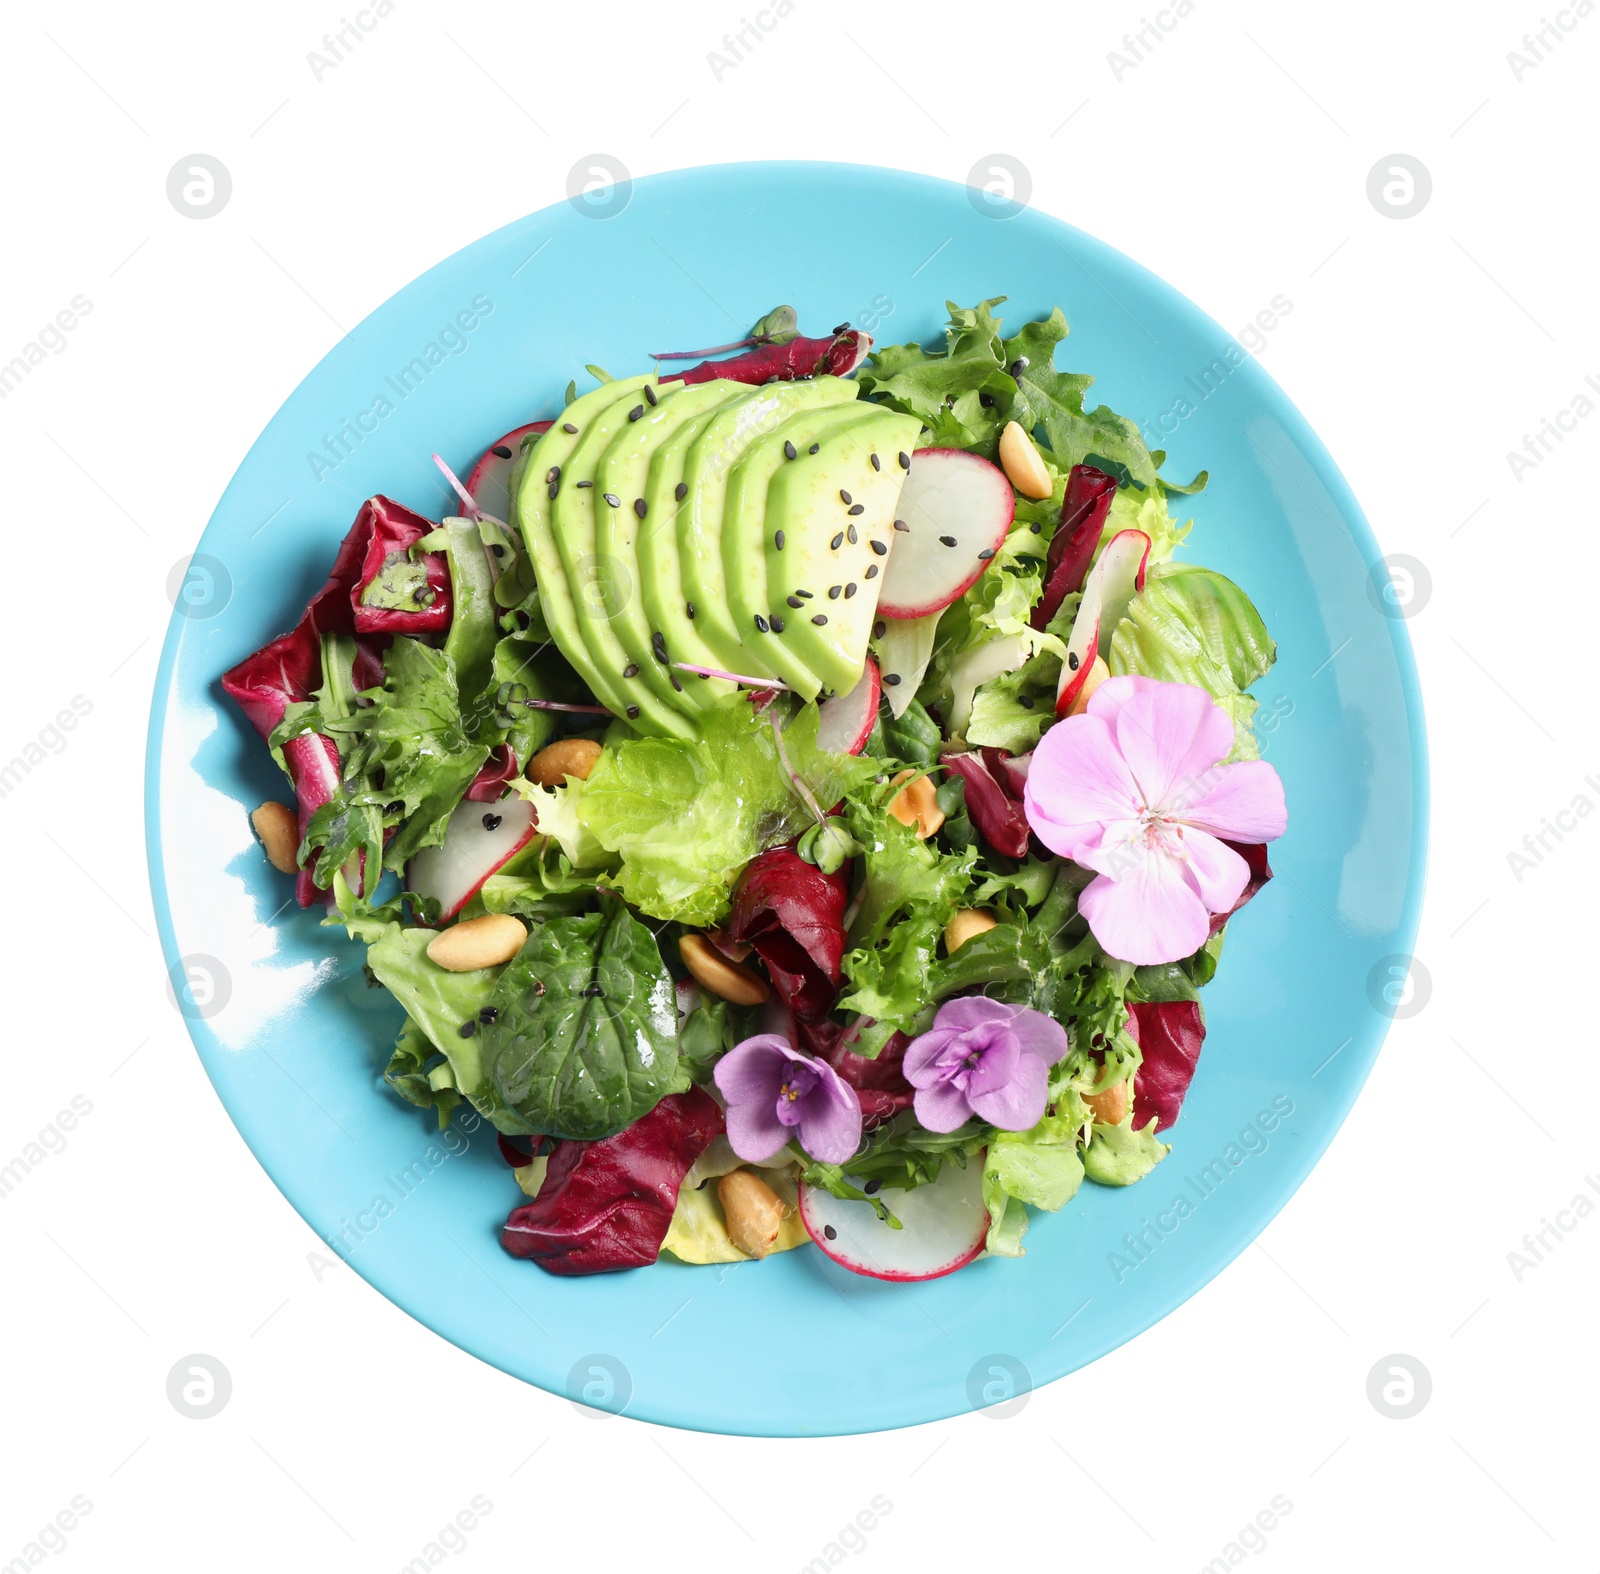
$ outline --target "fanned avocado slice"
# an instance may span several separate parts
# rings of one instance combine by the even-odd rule
[[[878,408],[872,417],[838,431],[822,442],[816,455],[804,452],[776,472],[768,489],[766,557],[769,597],[786,622],[776,637],[782,653],[791,652],[835,692],[846,692],[861,678],[884,571],[894,540],[894,509],[905,476],[893,457],[914,447],[921,426],[916,418]],[[784,531],[783,548],[776,546],[776,530]]]
[[[680,506],[675,496],[676,480],[661,494],[651,495],[653,464],[664,448],[691,427],[697,434],[703,418],[733,398],[748,395],[748,387],[723,379],[690,386],[674,381],[658,385],[659,404],[619,429],[602,455],[596,473],[596,490],[621,498],[623,508],[600,507],[594,512],[597,556],[615,565],[615,578],[635,586],[635,594],[621,598],[610,627],[628,658],[664,702],[692,716],[730,686],[672,670],[667,661],[688,661],[699,666],[715,664],[689,655],[692,612],[684,599],[654,595],[651,580],[659,565],[646,555],[650,537],[660,536],[667,543],[673,591],[679,580],[674,520]],[[681,480],[683,452],[680,448],[676,479]]]
[[[521,531],[531,559],[540,594],[540,606],[555,643],[599,701],[621,718],[633,701],[620,677],[620,666],[605,672],[595,663],[582,636],[564,561],[552,528],[554,502],[549,489],[567,484],[566,465],[590,423],[612,404],[630,396],[637,400],[644,385],[656,380],[648,375],[607,383],[574,401],[525,456],[519,456],[520,472],[513,476],[511,523]],[[648,696],[648,691],[641,682],[637,688]],[[556,471],[556,481],[545,479]]]
[[[652,407],[646,393],[666,405],[674,395],[655,395],[655,377],[648,377],[631,392],[593,412],[577,436],[561,473],[552,508],[551,527],[576,605],[576,623],[595,667],[613,676],[613,684],[627,696],[623,714],[641,733],[694,738],[699,732],[670,697],[656,692],[657,665],[635,662],[617,636],[613,624],[638,597],[640,588],[625,564],[598,548],[599,514],[632,511],[634,500],[608,490],[598,482],[598,464],[617,434],[640,421]]]
[[[781,599],[769,596],[766,549],[786,550],[785,520],[769,512],[769,487],[776,472],[808,455],[811,447],[829,441],[837,432],[873,419],[880,407],[859,402],[802,411],[753,442],[729,474],[724,516],[722,546],[728,608],[745,644],[759,646],[763,661],[806,699],[815,698],[824,684],[792,647],[785,647],[781,661],[770,651],[772,633],[782,634],[793,613]]]
[[[801,410],[855,401],[860,390],[853,381],[825,376],[810,380],[760,386],[714,414],[686,456],[683,483],[688,489],[677,522],[684,599],[696,606],[695,628],[702,641],[716,655],[711,665],[755,676],[785,678],[763,655],[764,639],[753,626],[738,630],[729,609],[721,545],[729,473],[754,441]]]

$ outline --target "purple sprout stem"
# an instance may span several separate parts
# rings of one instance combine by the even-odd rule
[[[650,358],[660,361],[690,359],[713,356],[730,352],[750,346],[766,342],[764,335],[760,337],[748,337],[734,342],[711,348],[684,352],[654,352]]]
[[[520,702],[526,707],[563,712],[602,715],[613,715],[607,707],[599,705],[573,704],[537,699],[530,699]]]
[[[795,770],[789,758],[782,736],[782,729],[775,710],[768,712],[773,731],[776,749],[780,763],[799,797],[820,825],[826,825],[826,817],[806,783]]]
[[[482,511],[453,471],[439,454],[434,453],[431,457],[461,501],[463,506],[465,517],[476,523],[485,517]]]
[[[719,678],[739,685],[756,689],[792,692],[789,686],[775,679],[765,679],[742,675],[710,667],[681,662],[673,662],[675,668],[710,678]]]

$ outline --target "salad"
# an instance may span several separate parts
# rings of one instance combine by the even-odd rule
[[[849,325],[809,338],[782,306],[732,346],[654,358],[656,371],[617,377],[593,366],[555,414],[495,440],[462,483],[436,455],[459,507],[438,521],[383,495],[366,501],[299,622],[221,679],[294,789],[252,816],[267,854],[310,908],[366,946],[366,971],[405,1011],[383,1078],[445,1126],[458,1111],[490,1121],[515,1178],[503,1247],[556,1275],[761,1258],[811,1243],[848,1270],[887,1279],[932,1279],[985,1256],[1019,1257],[1032,1210],[1059,1211],[1083,1186],[1135,1184],[1162,1161],[1206,1035],[1200,991],[1215,973],[1230,918],[1271,877],[1265,847],[1287,827],[1282,786],[1253,738],[1250,687],[1274,661],[1274,642],[1240,587],[1176,555],[1190,533],[1171,506],[1206,482],[1175,483],[1133,422],[1085,400],[1092,378],[1054,366],[1068,324],[1059,309],[1005,336],[997,298],[951,312],[942,344],[882,346]]]

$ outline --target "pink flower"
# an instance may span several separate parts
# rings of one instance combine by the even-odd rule
[[[1102,682],[1083,713],[1050,727],[1035,751],[1023,798],[1028,821],[1045,846],[1098,874],[1081,895],[1078,907],[1106,953],[1137,965],[1175,961],[1191,955],[1206,941],[1211,914],[1229,912],[1244,890],[1250,874],[1245,860],[1223,842],[1261,843],[1283,835],[1287,820],[1282,784],[1272,766],[1261,760],[1219,765],[1233,745],[1234,727],[1226,713],[1199,687],[1125,675]]]
[[[914,1111],[919,1123],[932,1132],[953,1132],[973,1114],[1002,1130],[1030,1130],[1045,1115],[1049,1067],[1066,1055],[1070,1044],[1063,1027],[1044,1013],[978,996],[953,1000],[940,1007],[932,1029],[915,1039],[904,1054],[903,1074],[916,1089]]]
[[[717,1063],[713,1078],[727,1102],[726,1134],[736,1154],[747,1162],[760,1163],[773,1156],[794,1138],[811,1158],[836,1165],[854,1157],[862,1135],[862,1114],[858,1096],[825,1061],[797,1053],[780,1034],[758,1034],[740,1043]]]

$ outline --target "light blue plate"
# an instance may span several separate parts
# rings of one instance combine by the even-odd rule
[[[850,1433],[930,1421],[1063,1376],[1150,1326],[1217,1274],[1275,1215],[1323,1152],[1366,1078],[1403,987],[1423,885],[1427,788],[1422,710],[1411,653],[1371,531],[1333,462],[1288,400],[1217,324],[1151,274],[1077,230],[1031,210],[1000,219],[965,187],[886,170],[795,163],[713,167],[642,179],[597,210],[561,202],[477,242],[406,287],[339,343],[296,390],[245,458],[207,528],[162,654],[151,721],[147,791],[151,875],[166,960],[193,979],[190,1029],[209,1076],[242,1135],[294,1207],[370,1283],[442,1336],[525,1381],[647,1419],[705,1430],[770,1435]],[[727,341],[781,300],[816,334],[847,318],[889,343],[936,336],[947,299],[966,304],[1004,292],[1011,327],[1061,304],[1073,327],[1059,364],[1096,374],[1095,395],[1144,423],[1178,479],[1208,467],[1189,555],[1244,585],[1278,640],[1279,664],[1259,686],[1263,748],[1286,782],[1291,831],[1271,852],[1278,877],[1233,925],[1219,977],[1205,993],[1210,1036],[1169,1156],[1144,1184],[1118,1192],[1087,1184],[1063,1214],[1035,1218],[1023,1261],[985,1260],[946,1279],[909,1288],[848,1276],[810,1249],[729,1270],[665,1264],[621,1275],[559,1280],[501,1253],[496,1232],[520,1196],[486,1129],[444,1142],[377,1081],[400,1017],[385,993],[365,985],[361,949],[297,908],[251,838],[247,810],[286,791],[263,748],[218,688],[219,673],[295,621],[364,497],[381,490],[434,517],[448,510],[432,450],[464,474],[484,445],[515,425],[553,414],[587,362],[620,374],[648,368],[647,351]]]

